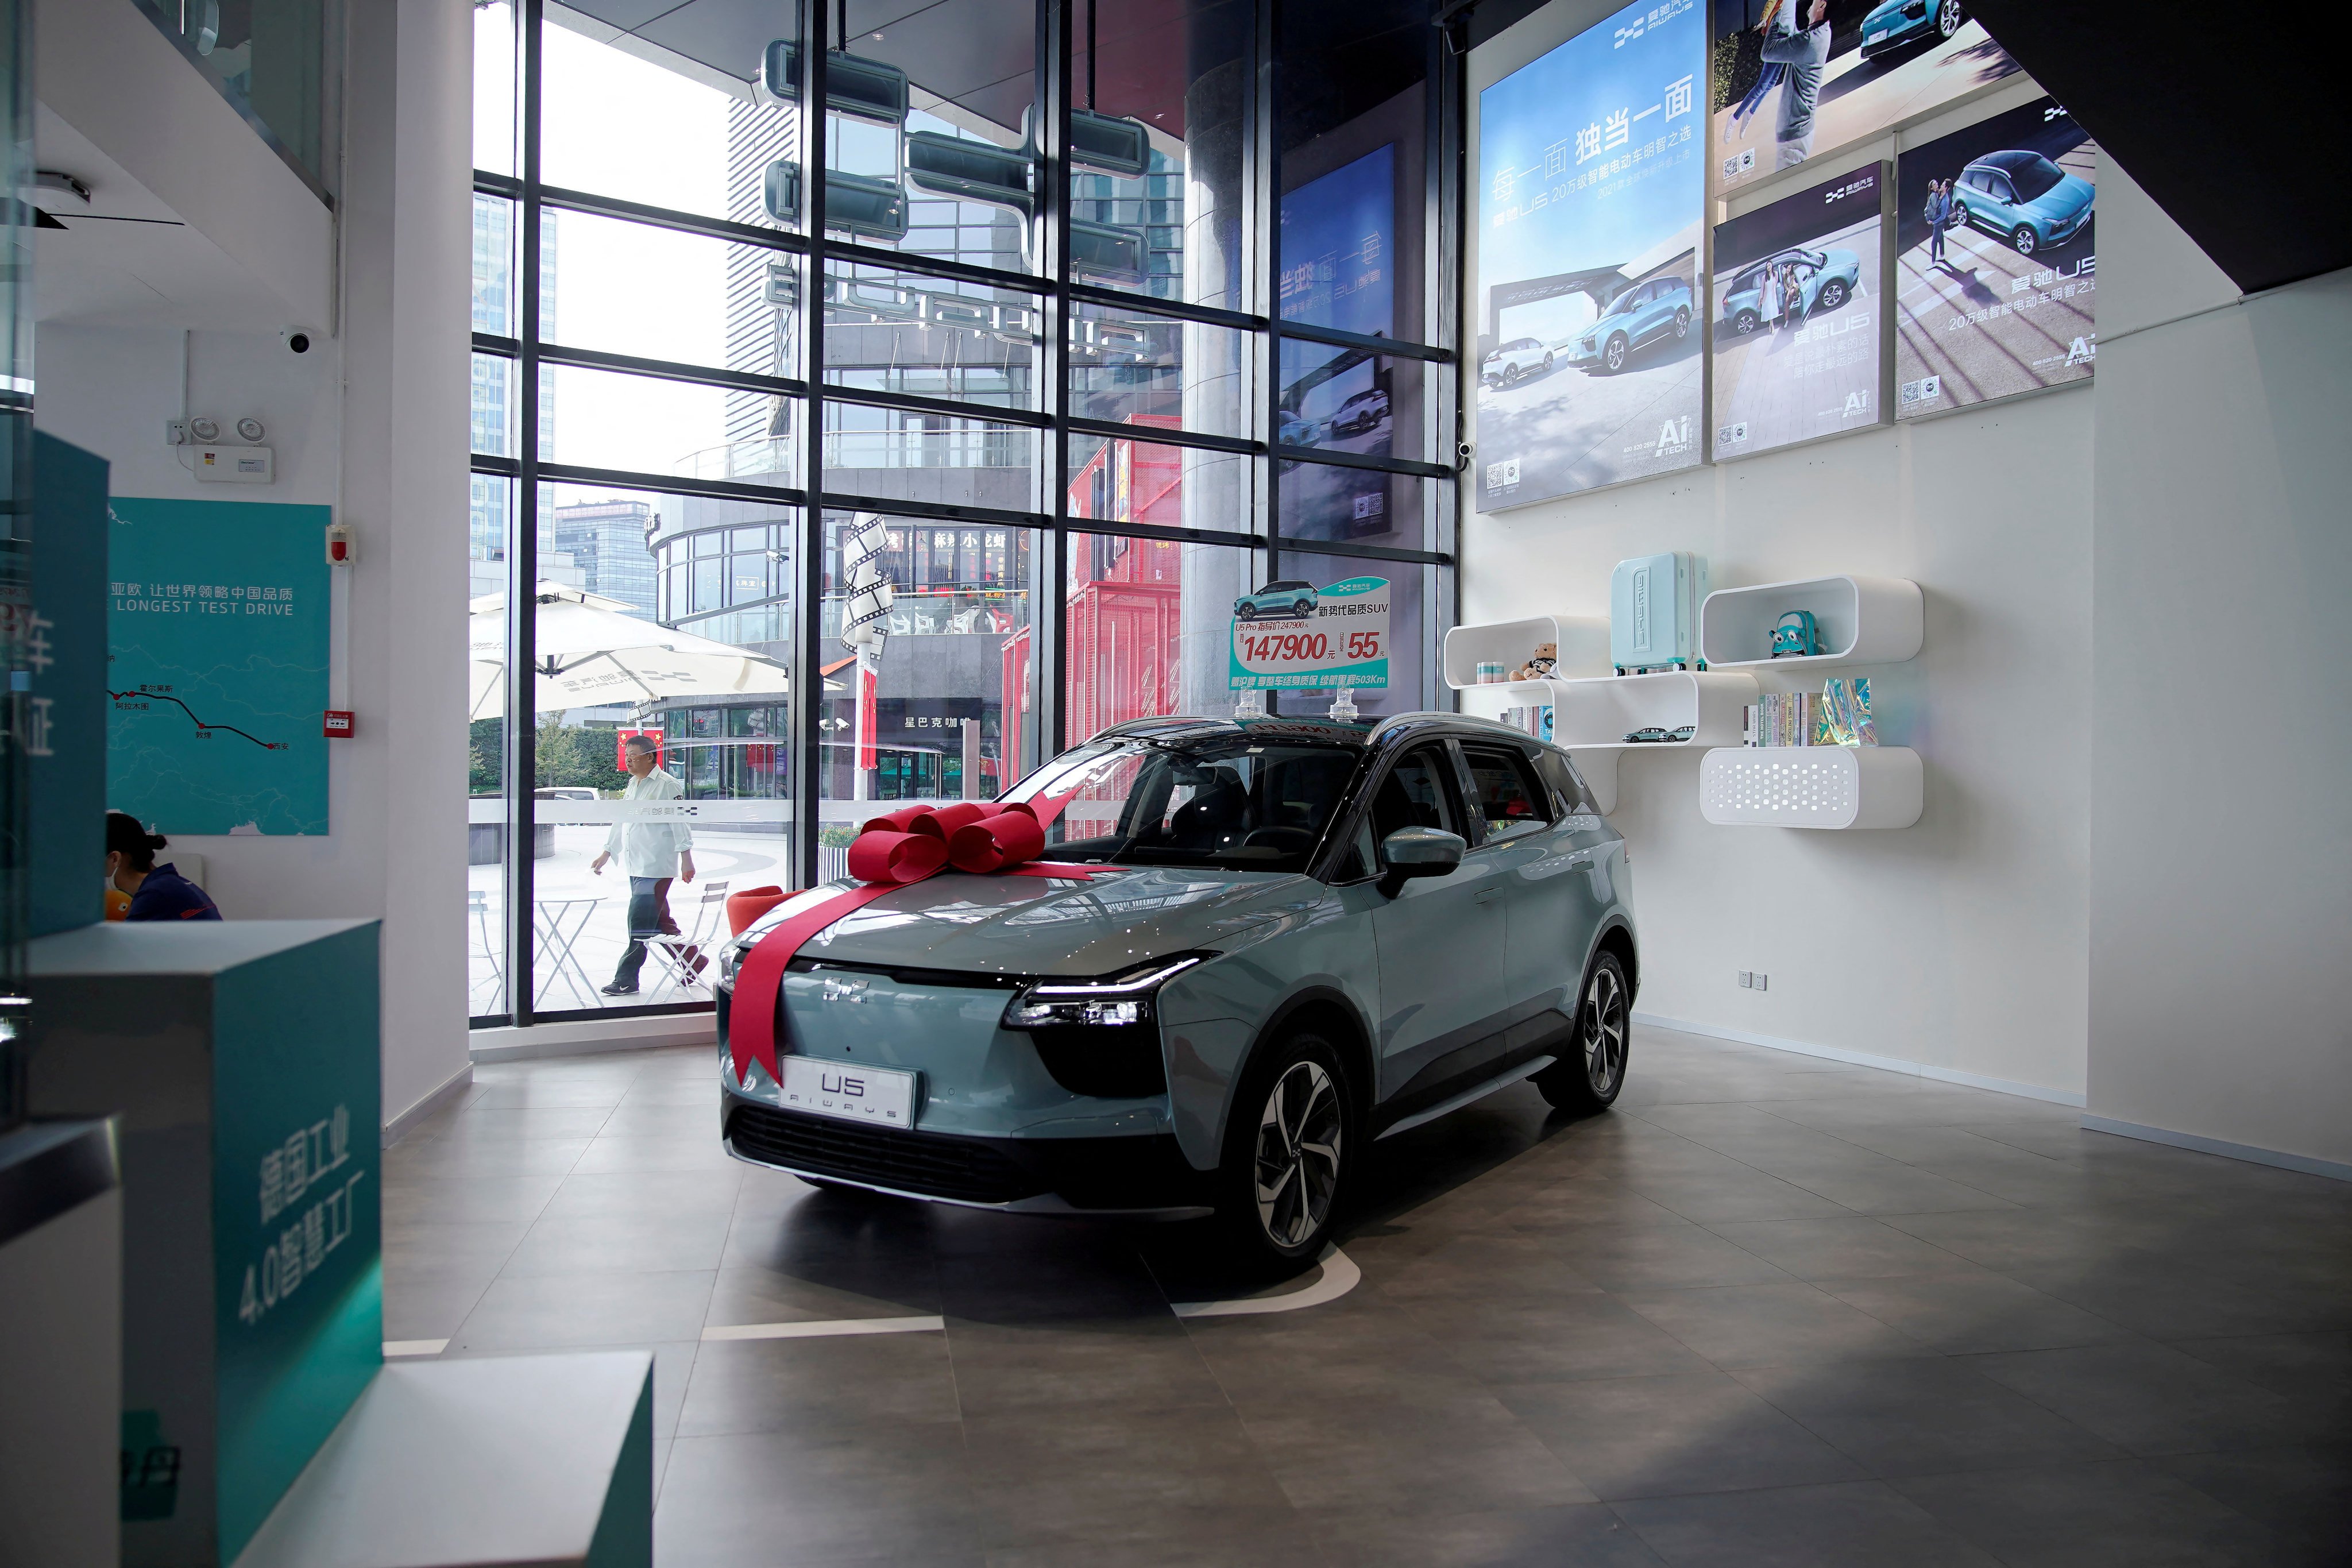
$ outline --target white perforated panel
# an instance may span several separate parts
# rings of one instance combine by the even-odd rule
[[[1701,805],[1704,819],[1716,824],[1839,827],[1853,823],[1860,807],[1860,773],[1854,755],[1845,747],[1725,748],[1707,752],[1702,770]]]

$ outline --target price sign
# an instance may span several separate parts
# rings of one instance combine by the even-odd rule
[[[1230,689],[1387,688],[1389,681],[1391,581],[1370,576],[1349,579],[1315,591],[1313,603],[1298,615],[1296,601],[1275,605],[1271,614],[1259,611],[1254,601],[1267,597],[1264,592],[1242,602],[1255,613],[1234,616],[1228,677]]]

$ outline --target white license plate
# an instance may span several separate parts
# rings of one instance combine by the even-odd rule
[[[782,1058],[782,1102],[787,1108],[871,1125],[906,1130],[913,1125],[919,1076],[914,1072],[816,1059],[799,1056]]]

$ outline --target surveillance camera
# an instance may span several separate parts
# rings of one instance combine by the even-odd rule
[[[280,341],[289,353],[299,355],[307,353],[312,346],[312,335],[304,328],[288,328],[280,331]]]

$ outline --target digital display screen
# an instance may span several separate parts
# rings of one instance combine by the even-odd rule
[[[1900,154],[1898,162],[1895,298],[1897,418],[1916,417],[2090,377],[2096,349],[2095,206],[2097,148],[2062,106],[2045,98]]]
[[[1483,89],[1479,100],[1476,507],[1490,511],[1686,468],[1702,460],[1703,310],[1696,269],[1704,216],[1705,17],[1696,0],[1633,5]]]
[[[1719,461],[1880,423],[1886,417],[1880,395],[1884,200],[1888,165],[1873,163],[1716,226],[1713,251],[1714,454]]]

